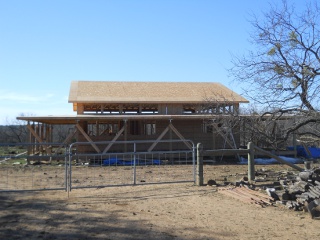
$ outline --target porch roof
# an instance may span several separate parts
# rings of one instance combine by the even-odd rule
[[[190,115],[151,115],[153,114],[147,115],[120,114],[96,115],[91,115],[83,114],[85,115],[65,116],[21,116],[16,119],[21,120],[35,122],[50,124],[74,124],[80,121],[86,121],[89,123],[94,123],[99,122],[101,123],[111,121],[137,120],[175,120],[180,119],[178,120],[185,119],[191,120],[202,119],[207,119],[214,118],[213,114]],[[218,116],[221,117],[221,115]]]

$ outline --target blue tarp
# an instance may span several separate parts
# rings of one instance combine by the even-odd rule
[[[308,155],[304,147],[302,146],[296,146],[297,154],[297,156],[305,158],[320,158],[320,148],[314,147],[308,147],[309,150],[311,154],[311,156]],[[288,147],[288,150],[294,150],[294,149],[293,145],[292,147]]]
[[[130,166],[134,165],[134,160],[126,160],[115,158],[110,158],[108,159],[104,159],[102,165],[105,166],[115,165],[120,166]],[[161,161],[157,159],[149,160],[140,159],[136,159],[136,165],[160,165],[161,163]]]
[[[272,164],[277,164],[280,162],[273,158],[257,158],[259,159],[255,159],[255,164],[265,165]],[[298,158],[294,158],[282,156],[278,156],[280,157],[284,160],[293,164],[301,164],[305,162],[302,159]],[[240,164],[248,164],[248,160],[245,158],[241,158]]]

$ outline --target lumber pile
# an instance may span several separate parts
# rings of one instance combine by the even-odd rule
[[[250,189],[247,185],[242,185],[238,187],[235,186],[221,187],[218,188],[219,192],[226,195],[231,196],[243,202],[247,203],[254,204],[257,206],[265,207],[271,205],[272,205],[273,199],[272,197],[268,196],[265,194],[255,190]]]

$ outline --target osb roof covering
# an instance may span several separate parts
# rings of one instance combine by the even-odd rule
[[[248,100],[219,83],[203,82],[134,82],[112,81],[72,81],[68,101],[71,103],[128,103],[132,102],[139,103],[200,103],[208,100],[222,102],[248,103]]]

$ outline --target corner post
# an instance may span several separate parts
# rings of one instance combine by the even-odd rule
[[[248,150],[249,150],[248,153],[248,179],[249,181],[253,181],[255,178],[255,173],[254,156],[254,146],[252,142],[249,142],[247,146]]]

